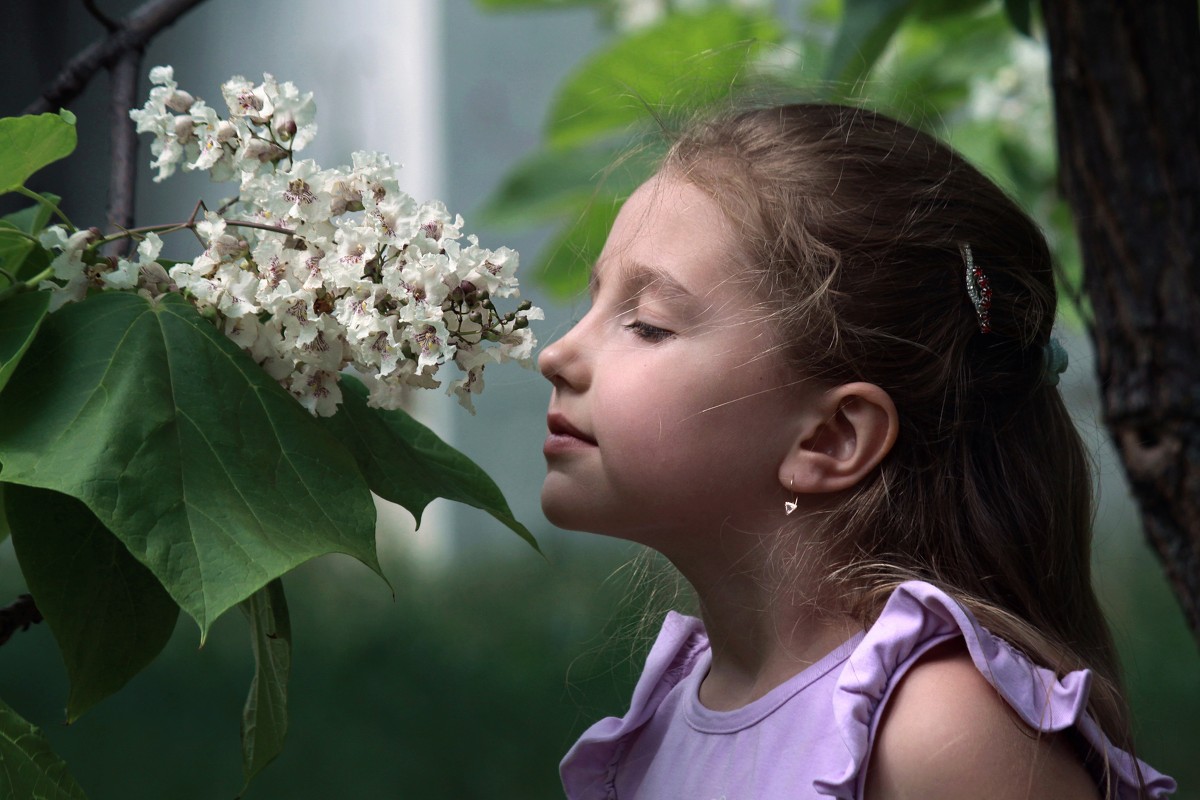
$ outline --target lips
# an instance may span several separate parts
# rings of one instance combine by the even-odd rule
[[[596,440],[576,427],[560,413],[555,412],[548,415],[547,422],[549,432],[544,448],[546,454],[568,450],[596,446]]]

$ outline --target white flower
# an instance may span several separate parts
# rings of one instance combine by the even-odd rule
[[[342,398],[337,373],[324,370],[306,364],[289,379],[289,388],[291,392],[304,407],[316,416],[331,416],[335,411]]]
[[[161,266],[156,262],[162,247],[162,240],[155,232],[148,232],[137,248],[137,260],[118,259],[116,269],[102,274],[100,278],[106,288],[111,289],[126,290],[136,288],[142,267],[158,266],[161,270]]]
[[[178,168],[206,170],[214,180],[236,182],[236,197],[192,226],[206,249],[189,264],[174,264],[168,279],[156,260],[162,243],[152,234],[140,245],[137,260],[120,260],[117,269],[103,273],[82,263],[83,243],[60,232],[46,234],[58,252],[55,289],[77,300],[97,276],[105,288],[135,288],[141,270],[154,271],[165,292],[174,283],[192,303],[214,317],[223,332],[315,415],[332,414],[342,397],[337,382],[343,368],[360,375],[370,390],[369,406],[388,408],[401,406],[410,387],[437,388],[442,367],[461,371],[447,388],[467,407],[482,388],[484,367],[507,360],[530,364],[535,340],[527,325],[542,313],[524,302],[514,313],[501,313],[488,298],[517,297],[517,253],[504,247],[490,251],[462,232],[463,219],[437,200],[420,203],[400,188],[394,163],[382,153],[355,152],[350,166],[324,170],[314,161],[293,158],[316,134],[312,96],[267,74],[259,85],[237,75],[222,85],[227,117],[178,87],[169,66],[152,71],[153,86],[147,106],[132,113],[140,132],[150,133],[159,180]]]

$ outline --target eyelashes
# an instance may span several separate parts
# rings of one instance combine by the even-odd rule
[[[631,331],[634,335],[643,340],[653,343],[665,340],[674,336],[674,332],[648,324],[642,321],[634,321],[623,325],[626,329]]]

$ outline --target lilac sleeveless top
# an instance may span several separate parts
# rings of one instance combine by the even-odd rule
[[[1030,727],[1049,733],[1073,726],[1095,751],[1107,753],[1120,800],[1137,798],[1136,764],[1132,756],[1114,747],[1085,710],[1092,674],[1083,669],[1059,679],[1050,671],[1032,664],[1007,643],[980,626],[972,615],[942,591],[923,582],[908,582],[895,589],[875,624],[759,699],[737,710],[717,713],[702,706],[697,694],[712,658],[701,620],[669,613],[635,689],[630,710],[623,718],[608,717],[588,728],[559,767],[568,800],[794,800],[827,797],[856,800],[862,796],[867,762],[881,713],[899,679],[926,651],[943,642],[961,635],[978,670]],[[1165,798],[1175,791],[1174,781],[1139,761],[1149,798]]]

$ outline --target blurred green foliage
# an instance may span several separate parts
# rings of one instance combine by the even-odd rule
[[[245,797],[249,800],[304,800],[330,797],[481,800],[549,800],[562,797],[555,766],[581,731],[601,716],[623,713],[664,604],[650,598],[665,582],[630,565],[637,547],[584,535],[565,537],[535,529],[549,562],[523,550],[499,560],[469,555],[445,572],[412,558],[384,563],[395,598],[362,565],[334,555],[311,563],[286,578],[297,645],[292,679],[290,737],[282,755],[260,775]],[[255,668],[246,649],[247,625],[235,614],[220,619],[202,650],[193,626],[181,625],[161,659],[69,729],[62,724],[67,685],[59,656],[44,624],[19,634],[1,651],[0,690],[21,714],[41,727],[92,800],[204,800],[235,796],[240,751],[236,736],[247,681]],[[1128,533],[1100,533],[1101,586],[1128,669],[1141,756],[1181,780],[1180,800],[1197,797],[1196,722],[1200,717],[1197,656],[1179,611],[1145,548],[1129,548]],[[11,585],[15,567],[8,547],[0,548],[0,585]]]
[[[533,274],[554,295],[565,298],[581,291],[622,200],[653,171],[674,128],[699,114],[742,103],[825,100],[861,104],[894,115],[947,140],[1018,199],[1046,229],[1063,275],[1065,317],[1076,321],[1080,261],[1069,213],[1056,190],[1056,160],[1044,46],[1013,27],[1029,28],[1029,3],[956,0],[829,0],[791,4],[643,2],[660,8],[658,19],[620,31],[620,8],[638,4],[614,1],[595,4],[618,31],[602,50],[585,58],[563,80],[547,114],[542,146],[513,168],[482,211],[493,226],[512,229],[551,224],[555,231],[537,259]],[[521,0],[492,0],[487,7],[519,8],[558,5]]]
[[[539,530],[550,563],[527,550],[495,560],[466,558],[445,571],[418,560],[390,561],[384,566],[396,597],[362,565],[342,557],[319,559],[286,577],[295,643],[288,740],[282,755],[257,778],[245,796],[250,800],[324,798],[560,798],[556,764],[583,728],[601,716],[624,711],[647,639],[629,634],[641,624],[642,592],[632,589],[621,568],[631,558],[629,546],[593,539],[565,542]],[[63,721],[68,686],[59,654],[45,624],[17,634],[0,652],[0,691],[21,715],[41,728],[91,800],[153,798],[209,800],[238,794],[241,757],[237,736],[246,686],[255,668],[245,645],[249,629],[239,614],[219,619],[202,649],[193,625],[180,625],[163,655],[125,688],[67,728]],[[0,547],[0,586],[20,585],[10,546]]]

